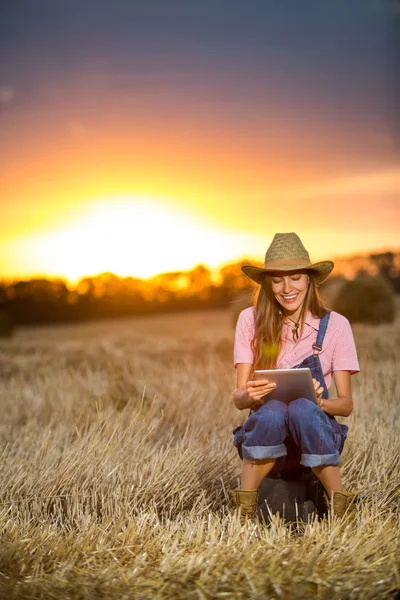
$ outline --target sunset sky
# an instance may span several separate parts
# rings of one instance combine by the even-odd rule
[[[245,256],[260,262],[275,232],[297,231],[314,260],[371,250],[399,248],[400,196],[398,46],[400,27],[400,3],[392,1],[181,0],[5,0],[0,11],[0,278],[61,275],[71,280],[109,270],[119,275],[146,277],[159,272],[188,269],[200,263],[213,267]]]

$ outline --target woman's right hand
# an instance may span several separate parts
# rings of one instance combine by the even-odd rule
[[[267,400],[266,396],[276,389],[276,383],[267,381],[266,379],[254,380],[247,381],[246,386],[246,391],[248,395],[253,401],[253,406],[260,406],[266,402]]]

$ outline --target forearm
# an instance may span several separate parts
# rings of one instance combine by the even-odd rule
[[[254,400],[250,397],[245,389],[241,388],[236,388],[233,394],[233,400],[235,405],[239,410],[250,409],[254,403]]]
[[[343,396],[332,399],[321,399],[320,404],[321,409],[327,414],[333,416],[340,416],[349,417],[353,409],[353,402],[351,397],[347,396]]]

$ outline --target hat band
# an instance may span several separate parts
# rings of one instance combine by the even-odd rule
[[[278,259],[274,260],[266,261],[264,265],[264,268],[278,267],[285,266],[308,266],[312,263],[311,262],[304,259],[294,259],[292,260],[297,262],[291,262],[287,259]]]

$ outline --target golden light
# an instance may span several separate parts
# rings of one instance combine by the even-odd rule
[[[254,241],[248,236],[233,232],[226,232],[199,217],[168,208],[164,202],[155,199],[128,197],[116,197],[99,200],[86,205],[79,217],[47,232],[22,238],[13,242],[20,259],[24,253],[27,269],[34,271],[36,265],[40,265],[40,272],[46,275],[59,275],[75,283],[79,278],[108,271],[120,276],[132,276],[146,278],[162,272],[187,270],[201,263],[212,268],[249,249]]]

